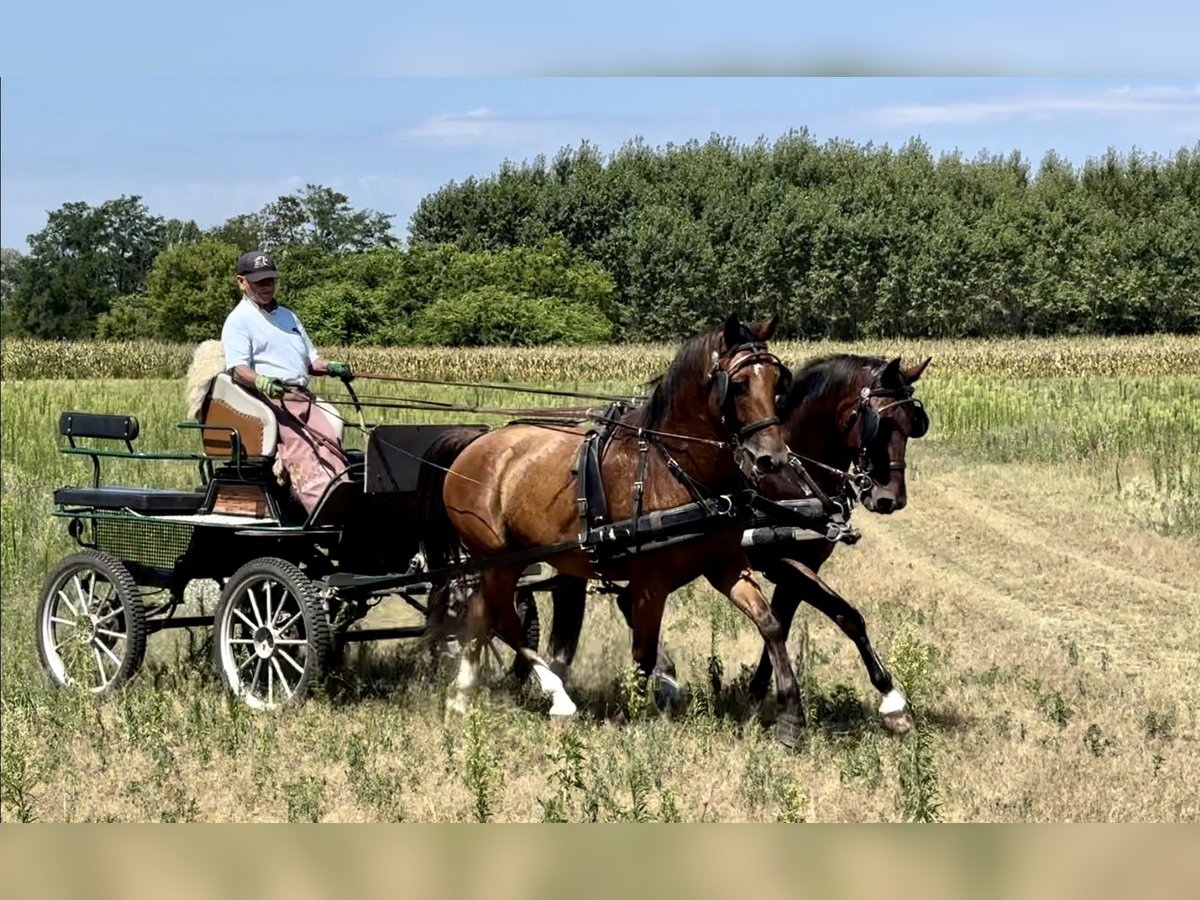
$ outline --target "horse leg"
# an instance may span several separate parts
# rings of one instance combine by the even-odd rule
[[[802,585],[794,585],[789,575],[772,570],[765,575],[777,585],[772,592],[771,609],[779,623],[785,640],[790,631],[793,619],[804,599],[809,582],[805,580]],[[767,694],[773,670],[769,647],[764,643],[758,666],[749,684],[749,693],[755,699],[762,700]],[[783,590],[787,581],[789,590]]]
[[[488,633],[488,610],[482,586],[477,586],[467,601],[465,642],[461,652],[458,673],[446,699],[446,707],[448,712],[461,714],[466,712],[470,702],[470,696],[477,686],[480,663],[480,657],[484,640]]]
[[[771,654],[776,680],[776,691],[781,710],[776,722],[776,737],[788,747],[799,746],[805,726],[803,703],[783,636],[784,632],[749,568],[734,562],[706,575],[712,585],[731,600],[757,627]]]
[[[785,559],[780,567],[780,577],[785,579],[805,601],[826,615],[852,640],[858,649],[872,683],[882,696],[879,712],[886,727],[895,733],[904,733],[911,729],[913,723],[907,700],[902,692],[895,687],[892,677],[879,658],[869,639],[864,620],[860,612],[824,582],[812,569],[795,560]]]
[[[537,653],[535,648],[525,647],[525,632],[515,607],[515,587],[520,575],[520,569],[499,566],[484,570],[482,589],[493,617],[493,629],[498,636],[531,664],[533,673],[543,693],[551,698],[550,715],[556,717],[574,715],[577,710],[575,705],[566,692],[562,680]]]
[[[652,678],[657,663],[661,622],[668,590],[656,577],[635,577],[631,572],[630,587],[630,623],[632,630],[632,658],[644,678]],[[672,699],[656,687],[655,699],[661,710]]]
[[[663,643],[660,639],[657,646],[656,659],[652,675],[655,682],[656,702],[660,709],[671,706],[679,700],[681,693],[677,678],[677,672],[673,659],[666,650]],[[632,600],[633,592],[629,585],[617,591],[616,603],[629,627],[633,629]]]
[[[552,607],[552,623],[548,649],[551,670],[561,678],[565,677],[566,671],[574,659],[583,623],[587,582],[583,579],[565,577],[551,589]]]

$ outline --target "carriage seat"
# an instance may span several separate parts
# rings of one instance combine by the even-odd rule
[[[126,509],[145,514],[188,514],[198,512],[205,499],[205,492],[163,489],[110,486],[94,487],[64,487],[54,491],[54,503],[64,507],[82,507],[107,510],[121,510]]]
[[[237,430],[245,455],[252,458],[266,459],[273,457],[279,440],[277,420],[270,404],[234,382],[227,372],[215,376],[200,412],[199,420],[201,424],[221,427],[202,430],[202,438],[205,455],[225,459],[232,456],[231,434],[221,428],[232,428]],[[342,439],[344,423],[336,407],[325,401],[318,400],[317,405],[328,413],[337,439]]]

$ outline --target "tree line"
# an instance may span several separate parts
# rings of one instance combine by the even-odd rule
[[[1200,143],[1169,158],[1110,150],[1077,168],[1051,152],[1035,169],[1020,156],[936,156],[916,139],[897,150],[836,140],[821,144],[802,131],[745,145],[720,137],[657,149],[634,140],[606,158],[589,142],[442,188],[422,200],[401,244],[386,213],[351,208],[347,196],[316,184],[211,229],[152,215],[138,197],[123,197],[94,208],[75,202],[50,213],[46,228],[29,238],[29,254],[3,251],[3,332],[44,337],[147,337],[190,342],[214,335],[238,294],[231,275],[239,252],[260,247],[274,251],[284,271],[280,300],[298,310],[315,340],[353,344],[524,344],[677,339],[709,326],[735,309],[746,315],[777,313],[785,336],[798,338],[933,337],[1200,332]]]

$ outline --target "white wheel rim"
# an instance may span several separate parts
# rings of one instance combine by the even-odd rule
[[[262,710],[275,709],[291,700],[299,686],[308,665],[309,648],[307,629],[300,600],[273,576],[257,576],[241,583],[235,594],[225,608],[220,625],[220,658],[222,671],[229,686],[242,701],[252,708]]]
[[[128,651],[129,626],[125,608],[116,585],[102,572],[89,566],[65,572],[52,586],[48,601],[43,607],[40,625],[45,661],[55,680],[63,686],[78,686],[93,693],[104,692],[119,674]]]

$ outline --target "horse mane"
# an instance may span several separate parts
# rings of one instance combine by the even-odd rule
[[[883,358],[863,356],[855,354],[833,354],[808,360],[793,376],[793,382],[785,404],[785,409],[790,411],[809,399],[815,399],[853,386],[864,368],[878,369],[887,363]]]
[[[724,331],[722,326],[692,337],[683,344],[666,371],[647,382],[645,386],[653,388],[648,400],[629,412],[625,418],[628,423],[637,427],[655,429],[663,422],[677,392],[695,378],[697,370],[707,372],[711,365],[712,352],[722,352]]]

